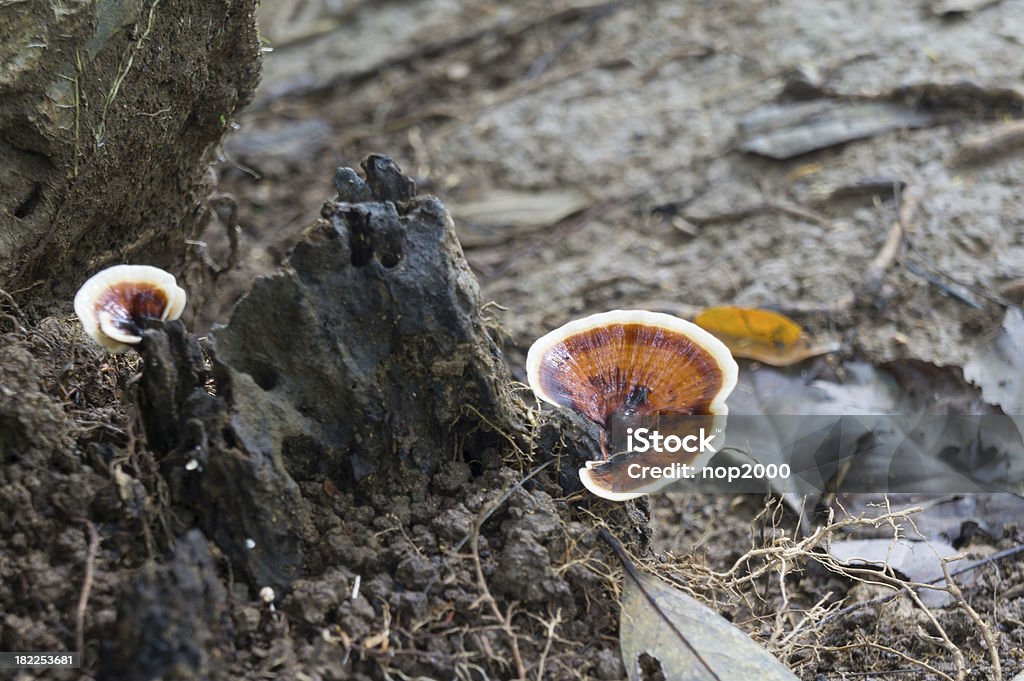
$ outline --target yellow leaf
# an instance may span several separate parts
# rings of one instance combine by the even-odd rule
[[[834,342],[813,343],[798,324],[780,313],[754,308],[728,307],[715,307],[706,310],[695,318],[695,323],[716,336],[726,344],[734,356],[755,360],[774,366],[789,366],[809,358],[837,350],[839,345]]]

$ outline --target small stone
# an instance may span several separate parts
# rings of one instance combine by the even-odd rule
[[[256,631],[260,623],[261,614],[258,608],[252,607],[245,607],[233,613],[233,618],[237,631],[242,634],[249,634]]]
[[[406,588],[421,589],[426,587],[437,578],[437,572],[430,560],[418,554],[413,554],[404,559],[397,567],[395,576]]]

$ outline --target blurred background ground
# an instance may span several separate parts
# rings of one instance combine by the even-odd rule
[[[983,295],[1019,278],[1024,260],[1020,155],[989,156],[971,164],[955,165],[959,144],[1019,111],[1024,8],[1013,2],[990,3],[974,12],[945,12],[956,3],[879,3],[869,6],[792,2],[495,3],[427,1],[415,2],[283,2],[263,6],[260,31],[269,50],[259,93],[224,146],[221,188],[238,198],[244,263],[233,288],[220,291],[204,310],[203,322],[219,318],[252,276],[273,268],[329,190],[327,169],[356,163],[368,152],[387,152],[453,211],[467,255],[488,297],[501,305],[513,361],[537,334],[581,313],[646,305],[782,305],[810,326],[833,326],[847,341],[847,349],[876,361],[904,356],[956,364],[1002,312]],[[794,134],[826,139],[821,127],[800,124],[800,107],[838,108],[831,125],[865,131],[866,138],[779,160],[739,150],[760,120],[777,127],[798,120]],[[913,247],[891,271],[870,310],[850,305],[897,214],[893,186],[922,185],[921,217],[907,238]],[[890,105],[886,110],[863,110],[870,103]]]

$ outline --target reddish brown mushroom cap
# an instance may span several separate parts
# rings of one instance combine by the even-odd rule
[[[614,413],[627,411],[636,415],[677,414],[682,415],[727,414],[725,401],[735,386],[738,368],[727,347],[710,333],[687,321],[662,313],[618,310],[594,315],[568,323],[537,340],[528,352],[527,367],[529,384],[539,398],[552,404],[573,409],[605,427]]]
[[[573,409],[606,429],[615,414],[632,416],[687,415],[725,416],[728,412],[725,401],[736,385],[738,367],[727,347],[710,333],[692,323],[666,314],[643,311],[618,310],[594,315],[568,323],[537,340],[528,352],[527,369],[530,386],[539,398],[557,406]],[[602,494],[591,486],[606,487],[611,469],[593,470],[607,462],[592,462],[580,472],[584,482],[592,491],[608,498],[632,498],[651,490]]]

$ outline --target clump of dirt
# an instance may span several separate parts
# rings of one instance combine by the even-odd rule
[[[561,679],[575,671],[589,678],[620,678],[622,673],[614,640],[618,617],[612,573],[590,523],[580,521],[558,489],[547,483],[515,490],[486,522],[478,522],[521,477],[492,455],[475,475],[467,463],[453,460],[431,478],[424,478],[405,492],[378,494],[368,500],[354,500],[352,494],[327,495],[322,484],[308,483],[304,490],[318,505],[317,520],[326,570],[294,582],[276,613],[263,612],[259,624],[245,633],[254,639],[251,662],[257,669],[272,671],[260,657],[264,646],[280,653],[266,657],[284,668],[334,678],[377,678],[384,669],[431,678],[451,677],[481,669],[491,676],[517,678],[523,670],[532,675],[543,669]],[[277,640],[282,625],[290,628],[291,641]],[[579,649],[592,641],[596,650],[582,655]]]

